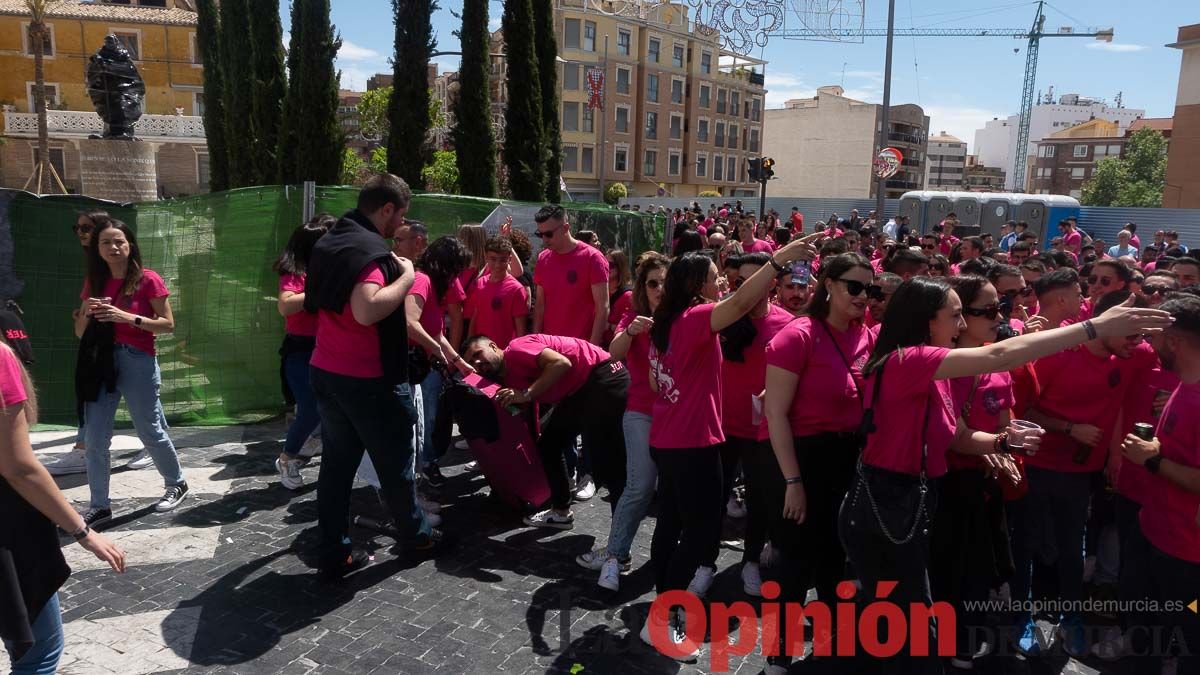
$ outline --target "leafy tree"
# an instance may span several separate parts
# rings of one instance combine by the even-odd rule
[[[364,181],[363,175],[368,172],[368,164],[351,148],[348,147],[344,149],[339,179],[338,183],[342,185],[361,185]]]
[[[1122,157],[1109,157],[1098,162],[1091,178],[1083,184],[1081,201],[1084,205],[1155,208],[1162,206],[1162,191],[1165,186],[1166,156],[1167,142],[1161,132],[1147,127],[1134,132],[1127,141]]]
[[[464,194],[482,197],[495,197],[497,189],[495,143],[491,117],[490,78],[490,35],[488,29],[488,0],[465,0],[462,16],[462,27],[459,35],[463,53],[459,73],[459,90],[454,109],[455,125],[452,131],[454,147],[465,151],[456,155],[461,188]]]
[[[531,0],[505,0],[502,23],[507,59],[507,78],[508,100],[505,113],[505,139],[503,147],[503,157],[507,172],[508,185],[514,200],[539,201],[544,198],[546,183],[541,93],[539,71],[534,45],[534,20]]]
[[[373,150],[368,163],[369,170],[373,173],[385,173],[387,170],[387,151],[386,147],[378,147]]]
[[[298,76],[304,27],[302,19],[304,6],[301,0],[293,0],[291,4],[290,23],[290,41],[286,55],[287,70],[290,76],[287,83],[287,92],[282,104],[282,118],[279,133],[279,145],[276,153],[278,166],[277,181],[284,184],[293,184],[299,182],[297,175],[298,139],[297,134],[303,112],[300,90],[302,83]]]
[[[246,64],[252,57],[253,49],[251,35],[247,22],[249,11],[248,0],[221,0],[220,5],[220,22],[222,27],[220,41],[222,50],[223,78],[226,107],[225,112],[229,178],[230,188],[248,187],[257,183],[257,159],[255,155],[255,141],[257,130],[253,112],[254,90],[254,72]]]
[[[34,108],[37,115],[37,137],[38,161],[34,168],[27,185],[36,178],[35,194],[44,194],[44,187],[57,188],[64,193],[61,178],[57,174],[50,160],[49,150],[47,114],[47,98],[45,92],[44,61],[44,49],[34,48]],[[45,21],[46,13],[57,3],[52,0],[25,0],[25,8],[30,12],[29,39],[35,45],[41,45],[49,38]]]
[[[439,150],[434,153],[433,162],[422,169],[422,179],[429,190],[447,194],[457,194],[459,190],[459,170],[457,165],[456,152]]]
[[[717,191],[713,190],[706,190],[698,193],[698,197],[710,198],[719,197],[723,196]]]
[[[542,105],[542,135],[543,151],[546,163],[545,198],[549,203],[558,203],[560,199],[560,181],[562,166],[561,122],[557,74],[557,43],[554,30],[554,0],[532,0],[533,6],[535,40]]]
[[[624,183],[618,182],[612,182],[604,190],[603,198],[604,202],[613,205],[618,204],[620,199],[628,197],[628,190]]]
[[[212,191],[226,190],[229,186],[224,103],[223,60],[220,45],[220,23],[215,0],[197,0],[197,46],[200,58],[204,65],[203,76],[204,127],[209,156],[210,176],[209,184]]]
[[[363,94],[357,106],[360,124],[360,130],[363,136],[369,139],[386,139],[388,132],[388,107],[393,91],[392,87],[388,86],[368,91]]]
[[[253,150],[256,167],[256,183],[265,184],[273,181],[278,172],[277,152],[279,141],[279,129],[282,112],[282,105],[287,89],[278,3],[257,1],[248,2],[251,13],[249,17],[253,47],[252,73],[253,81],[252,110],[256,135]]]
[[[280,164],[281,179],[288,183],[310,180],[327,185],[339,180],[344,157],[345,139],[337,114],[339,79],[334,69],[334,62],[342,41],[335,36],[330,21],[330,0],[294,0],[291,49],[289,55],[292,81],[298,86],[290,87],[284,105],[285,128],[281,136],[280,157],[288,157],[289,162]],[[285,151],[284,142],[296,146]]]
[[[393,89],[388,108],[390,131],[388,135],[388,165],[390,172],[402,178],[413,188],[422,187],[423,147],[430,128],[429,106],[430,98],[427,68],[437,42],[433,36],[431,18],[438,5],[432,0],[393,0],[395,28],[395,45]]]

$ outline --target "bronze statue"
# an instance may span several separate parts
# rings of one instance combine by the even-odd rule
[[[86,69],[86,89],[100,117],[105,121],[104,135],[91,138],[135,140],[134,126],[142,115],[145,95],[145,85],[127,50],[120,44],[115,35],[107,35],[103,46],[89,59]]]

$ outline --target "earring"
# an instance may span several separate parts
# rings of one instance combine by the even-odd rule
[[[831,299],[831,293],[828,291],[826,291],[826,301],[830,301]]]

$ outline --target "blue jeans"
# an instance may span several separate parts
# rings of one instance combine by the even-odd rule
[[[295,417],[287,432],[284,447],[284,453],[293,458],[298,456],[303,445],[321,422],[316,400],[309,382],[309,363],[312,352],[292,352],[286,357],[284,368],[288,385],[292,392],[296,403],[295,410]]]
[[[649,442],[651,418],[645,414],[626,410],[622,419],[626,449],[626,485],[613,515],[607,547],[608,554],[621,559],[629,558],[633,540],[655,494],[658,473],[657,467],[650,455]]]
[[[155,357],[127,345],[117,344],[114,349],[115,368],[117,373],[116,390],[111,393],[101,389],[97,401],[85,403],[86,449],[87,474],[91,494],[90,507],[98,509],[110,507],[109,490],[111,464],[110,447],[116,411],[123,396],[138,437],[148,451],[167,488],[185,483],[175,448],[167,433],[159,392],[161,384],[160,371]]]
[[[433,448],[433,438],[440,395],[443,389],[444,381],[440,372],[434,367],[419,385],[421,396],[421,405],[418,409],[420,416],[419,427],[421,431],[420,435],[419,458],[421,467],[436,463],[442,453]]]
[[[35,643],[22,657],[18,662],[12,664],[12,675],[53,675],[56,671],[64,644],[59,598],[56,592],[46,603],[31,626]],[[6,641],[5,646],[11,655],[11,645]]]

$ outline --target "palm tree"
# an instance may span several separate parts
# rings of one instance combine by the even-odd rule
[[[31,182],[35,183],[34,190],[36,194],[44,194],[43,186],[52,189],[56,187],[60,192],[65,194],[66,190],[49,157],[49,149],[44,78],[44,46],[48,30],[44,20],[48,12],[59,0],[25,0],[25,5],[31,15],[29,38],[34,53],[35,83],[33,92],[35,111],[38,117],[38,159],[26,184],[27,189]]]

